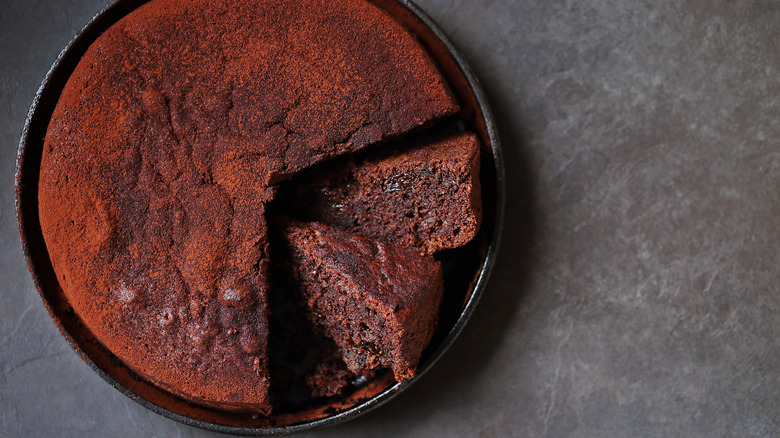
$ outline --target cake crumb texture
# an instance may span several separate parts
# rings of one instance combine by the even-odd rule
[[[304,217],[351,230],[363,235],[417,248],[423,253],[432,254],[440,250],[459,247],[472,240],[479,228],[482,214],[481,191],[479,178],[480,146],[474,133],[462,133],[429,142],[422,142],[409,147],[378,151],[368,157],[314,177],[314,183],[305,182],[298,190]]]
[[[292,221],[285,231],[297,282],[313,323],[327,336],[335,341],[349,370],[356,374],[379,367],[391,368],[397,381],[407,380],[414,376],[421,353],[429,342],[436,324],[443,288],[441,264],[430,256],[420,255],[415,249],[376,240],[314,222],[304,224]]]

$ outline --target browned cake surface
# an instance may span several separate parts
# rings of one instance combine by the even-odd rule
[[[479,142],[474,134],[465,133],[430,143],[420,144],[409,149],[399,149],[388,153],[381,151],[363,161],[340,167],[332,172],[315,176],[317,183],[302,185],[304,216],[368,236],[418,248],[423,253],[431,254],[442,249],[458,247],[470,241],[478,230],[481,218],[481,205],[479,174]]]
[[[308,224],[294,223],[286,228],[285,233],[301,293],[310,310],[309,314],[315,324],[336,343],[348,368],[356,374],[379,366],[391,368],[398,382],[413,377],[422,351],[430,341],[436,321],[443,290],[441,265],[430,256],[422,256],[415,249],[372,239],[318,223],[314,222]]]
[[[363,1],[261,1],[153,0],[111,27],[89,48],[65,88],[49,125],[42,159],[39,196],[41,226],[55,271],[72,308],[101,342],[136,372],[187,398],[207,403],[268,410],[267,337],[267,245],[264,209],[275,193],[272,183],[325,158],[352,151],[456,111],[456,105],[429,57],[408,33],[377,8]]]

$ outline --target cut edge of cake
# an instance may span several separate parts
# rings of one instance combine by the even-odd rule
[[[390,367],[397,381],[408,380],[414,376],[422,352],[429,343],[436,325],[443,289],[441,264],[430,256],[421,255],[414,249],[369,238],[316,222],[304,223],[289,221],[284,231],[295,276],[310,319],[324,334],[335,341],[349,370],[358,373],[378,367]]]
[[[296,198],[304,200],[298,208],[302,210],[302,216],[355,232],[370,237],[417,248],[421,253],[432,254],[441,250],[459,247],[472,240],[478,231],[482,220],[481,187],[479,178],[480,144],[474,133],[461,133],[391,151],[380,150],[361,159],[351,161],[316,178],[313,185],[297,188]]]

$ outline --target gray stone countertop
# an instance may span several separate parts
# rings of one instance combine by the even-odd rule
[[[415,385],[388,404],[352,422],[303,436],[504,437],[655,437],[780,436],[780,221],[780,6],[769,1],[517,1],[419,0],[419,4],[446,30],[481,79],[496,114],[506,157],[508,196],[506,228],[498,263],[483,299],[461,337],[439,363]],[[73,34],[108,1],[1,0],[0,5],[0,203],[0,278],[4,288],[0,298],[0,436],[210,436],[214,434],[173,422],[144,409],[104,383],[68,348],[41,304],[22,258],[15,218],[12,187],[16,144],[31,100],[48,67]]]

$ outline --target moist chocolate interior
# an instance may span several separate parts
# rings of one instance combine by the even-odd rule
[[[388,150],[401,151],[419,144],[458,133],[473,131],[468,121],[457,114],[433,124],[425,129],[411,132],[364,150],[330,159],[314,166],[280,185],[278,194],[266,209],[271,260],[269,300],[270,315],[269,326],[269,368],[271,380],[271,395],[275,414],[290,414],[324,405],[341,398],[346,398],[375,381],[392,378],[392,371],[387,368],[378,368],[371,374],[352,375],[348,384],[339,394],[330,397],[313,395],[305,380],[312,375],[312,371],[335,346],[333,342],[314,329],[300,308],[298,295],[291,278],[291,268],[287,262],[281,230],[282,217],[306,221],[311,220],[299,206],[295,187],[323,173],[338,169],[351,160],[362,160],[385,154]],[[422,365],[431,352],[430,346],[438,344],[455,322],[466,298],[475,272],[482,260],[475,248],[478,238],[461,247],[439,251],[433,256],[443,264],[444,292],[433,337],[419,360]],[[398,178],[412,179],[414,175],[402,176]]]
[[[418,249],[421,253],[432,254],[442,249],[458,247],[470,241],[475,235],[481,221],[480,185],[474,171],[479,162],[478,143],[472,132],[452,135],[393,149],[383,148],[375,154],[364,154],[363,158],[339,162],[338,166],[326,166],[293,188],[292,195],[297,197],[301,217],[351,231],[369,238],[383,240]]]

